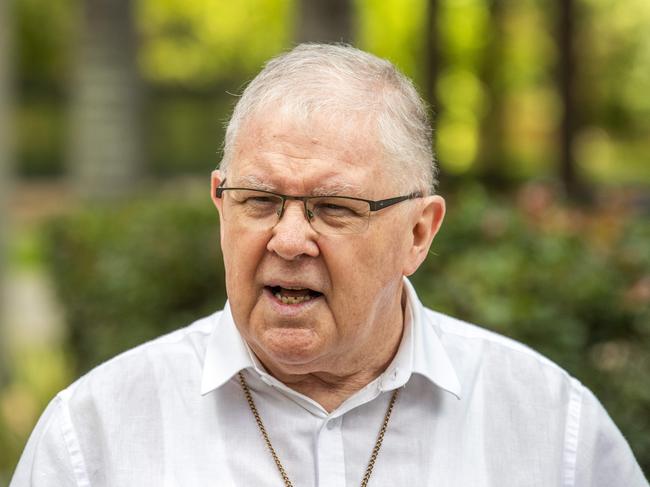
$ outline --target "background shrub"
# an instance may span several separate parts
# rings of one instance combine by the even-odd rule
[[[189,199],[179,202],[158,196],[113,207],[92,207],[52,221],[47,232],[47,252],[50,269],[60,298],[65,308],[68,330],[68,344],[78,372],[83,372],[120,352],[161,334],[187,324],[222,307],[225,302],[225,288],[219,242],[217,213],[209,201]]]

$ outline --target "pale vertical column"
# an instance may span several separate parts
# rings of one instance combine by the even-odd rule
[[[141,127],[142,88],[137,66],[137,37],[134,22],[133,3],[129,0],[83,0],[79,40],[75,45],[78,50],[76,72],[71,93],[70,169],[76,192],[85,198],[104,199],[123,195],[133,190],[143,173],[143,157]]]

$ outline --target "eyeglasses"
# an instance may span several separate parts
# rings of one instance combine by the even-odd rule
[[[276,225],[283,216],[286,200],[298,200],[303,202],[305,217],[315,231],[321,234],[335,235],[340,234],[356,234],[364,232],[368,227],[371,213],[381,210],[401,202],[422,197],[422,192],[415,192],[408,195],[395,197],[376,201],[353,197],[341,196],[295,196],[248,188],[224,187],[225,179],[216,190],[216,197],[224,200],[224,218],[232,218],[248,227],[260,230],[267,230]]]

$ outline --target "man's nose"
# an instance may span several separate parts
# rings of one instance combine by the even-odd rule
[[[319,253],[319,248],[316,242],[317,234],[307,219],[303,202],[287,200],[285,203],[284,211],[281,217],[272,230],[272,236],[267,245],[268,250],[275,253],[282,258],[286,260],[293,260],[302,255],[316,257]]]

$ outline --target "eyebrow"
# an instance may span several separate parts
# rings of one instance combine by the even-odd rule
[[[359,196],[363,194],[362,189],[358,186],[353,184],[342,182],[335,183],[319,186],[313,189],[310,193],[314,196]],[[249,187],[252,189],[274,192],[279,192],[277,186],[268,183],[254,175],[238,176],[233,184],[235,187]]]
[[[313,189],[312,194],[320,196],[359,196],[363,193],[359,186],[347,183],[334,183],[332,184],[320,186]]]
[[[265,182],[260,178],[256,176],[250,175],[237,177],[232,186],[239,187],[250,187],[251,189],[255,189],[274,192],[277,191],[276,187]]]

